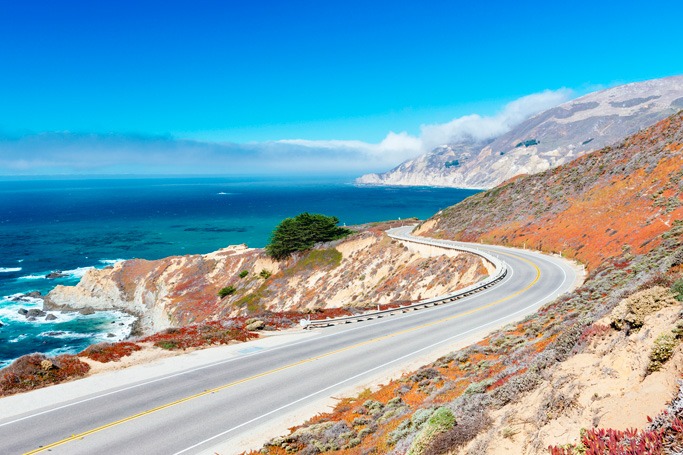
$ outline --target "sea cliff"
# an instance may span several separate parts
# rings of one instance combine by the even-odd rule
[[[407,247],[387,237],[382,230],[390,225],[379,225],[363,229],[345,240],[329,243],[282,261],[274,261],[261,249],[248,248],[244,245],[233,246],[205,255],[175,256],[153,261],[137,259],[120,262],[110,268],[89,271],[77,286],[58,286],[46,297],[45,306],[50,309],[87,310],[122,310],[138,316],[141,333],[150,333],[172,327],[236,316],[243,316],[264,311],[302,311],[349,306],[359,307],[432,297],[472,284],[488,275],[492,266],[478,257],[437,248]],[[222,298],[218,292],[223,288],[234,289]]]

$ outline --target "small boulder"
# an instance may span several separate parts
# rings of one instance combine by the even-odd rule
[[[50,321],[55,320],[58,318],[53,314],[47,314],[46,318],[46,321]]]
[[[45,312],[39,309],[30,309],[29,311],[28,309],[27,316],[30,317],[39,317],[44,316],[47,314]]]
[[[45,275],[46,280],[47,279],[53,279],[60,278],[68,276],[68,274],[61,271],[62,270],[58,270]]]
[[[265,324],[263,321],[259,320],[255,320],[245,326],[245,329],[249,331],[261,330],[265,328]]]
[[[21,308],[18,310],[18,314],[20,314],[26,316],[28,314],[28,310],[24,309],[25,308]]]

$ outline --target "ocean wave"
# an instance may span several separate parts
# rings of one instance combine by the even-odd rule
[[[7,296],[4,296],[0,302],[3,304],[0,308],[6,308],[10,306],[22,307],[27,306],[31,307],[38,306],[42,307],[43,299],[35,297],[30,297],[22,293],[18,293]],[[23,300],[15,300],[19,298]]]
[[[22,268],[20,267],[10,267],[8,268],[0,267],[0,273],[7,273],[18,272],[22,270]]]
[[[41,274],[43,275],[30,275],[22,276],[17,279],[21,280],[31,280],[46,279],[46,274]]]
[[[60,272],[67,275],[68,275],[69,278],[81,278],[90,270],[92,270],[96,268],[92,266],[88,266],[86,267],[80,267],[75,269],[69,270],[64,270]]]
[[[113,265],[117,263],[125,261],[127,259],[103,259],[99,260],[100,263],[108,265]]]
[[[8,340],[9,343],[16,343],[26,338],[27,336],[26,334],[22,334],[12,339]],[[1,365],[0,367],[1,369]]]
[[[43,332],[37,335],[37,337],[44,338],[70,339],[78,339],[95,338],[96,334],[92,333],[83,333],[68,331],[55,330],[51,331]]]

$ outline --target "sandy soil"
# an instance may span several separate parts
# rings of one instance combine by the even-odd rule
[[[606,334],[592,341],[585,351],[571,357],[557,366],[548,379],[533,391],[525,395],[516,403],[507,406],[491,414],[494,422],[488,432],[478,437],[460,453],[513,454],[517,455],[546,454],[548,446],[578,442],[580,429],[597,427],[618,429],[641,428],[647,425],[647,416],[655,417],[678,392],[678,382],[683,376],[683,344],[677,347],[673,356],[661,370],[648,375],[646,371],[653,342],[658,335],[671,330],[678,320],[682,308],[680,304],[665,308],[645,318],[645,326],[630,335],[612,329]],[[596,324],[609,325],[611,321],[609,314]],[[484,453],[480,447],[487,447]]]

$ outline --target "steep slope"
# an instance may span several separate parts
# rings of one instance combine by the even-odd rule
[[[424,224],[419,230],[432,236],[469,241],[492,242],[556,252],[578,259],[593,268],[607,258],[618,256],[625,252],[644,254],[660,243],[659,235],[680,224],[683,214],[681,191],[683,187],[683,113],[679,113],[613,147],[607,147],[561,167],[528,177],[510,181],[490,191],[474,195],[458,205],[442,211]]]
[[[464,142],[446,145],[404,163],[386,173],[364,175],[355,181],[360,184],[401,185],[421,185],[469,188],[490,188],[520,174],[532,174],[546,170],[570,161],[584,154],[622,140],[626,137],[674,113],[683,108],[683,75],[620,86],[592,93],[541,113],[527,120],[507,133],[488,142]]]
[[[139,316],[141,329],[148,333],[176,326],[265,311],[311,310],[347,306],[361,307],[431,297],[471,284],[487,275],[489,265],[477,257],[448,250],[436,251],[437,257],[404,247],[387,237],[380,226],[356,234],[346,240],[330,243],[286,261],[274,261],[260,249],[249,249],[244,246],[231,247],[209,254],[166,258],[154,261],[132,260],[119,263],[112,268],[89,271],[77,286],[57,286],[45,299],[45,308],[68,309],[120,309]],[[219,296],[219,290],[230,286],[234,289],[224,297]]]
[[[537,175],[523,177],[472,197],[434,216],[422,225],[421,231],[444,238],[533,246],[552,251],[564,250],[590,265],[590,275],[580,289],[543,307],[538,313],[490,335],[478,343],[445,356],[424,367],[359,396],[342,400],[332,412],[316,416],[284,437],[270,441],[260,453],[310,453],[340,449],[337,453],[354,454],[383,453],[398,454],[548,454],[548,446],[583,443],[575,448],[554,447],[551,454],[610,453],[680,454],[683,447],[683,305],[683,211],[683,113],[676,114],[620,143]],[[597,449],[616,440],[633,442],[634,451]]]

